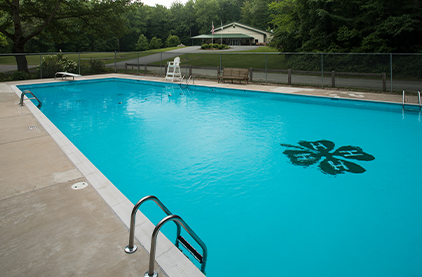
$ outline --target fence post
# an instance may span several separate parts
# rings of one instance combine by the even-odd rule
[[[254,68],[250,67],[250,82],[253,82],[253,69]]]
[[[189,68],[189,76],[192,76],[192,65],[190,65]]]
[[[81,54],[79,51],[79,75],[81,75],[81,61],[80,54]]]
[[[291,76],[292,70],[290,69],[288,69],[288,85],[291,85]]]
[[[40,79],[42,79],[42,56],[40,53],[40,68],[39,66],[40,70]]]
[[[161,74],[162,70],[161,72],[162,62],[162,52],[160,52],[160,75],[159,75],[161,78],[162,72]],[[167,73],[167,68],[165,68],[166,70]]]
[[[186,76],[188,73],[188,54],[186,51]],[[188,79],[188,76],[185,77]]]
[[[393,79],[392,75],[393,77],[392,62],[392,53],[390,53],[390,72],[391,88],[391,94],[393,91]]]
[[[115,51],[115,73],[117,73],[117,51]]]
[[[334,89],[335,85],[335,72],[336,71],[332,70],[331,75],[332,80],[331,81],[332,85],[331,85]]]
[[[137,54],[137,75],[139,76],[140,75],[139,72],[140,68],[138,67],[140,66],[139,63],[139,51]]]
[[[265,53],[265,70],[266,82],[266,86],[267,84],[267,53]]]
[[[168,68],[168,64],[165,64],[165,74],[167,75]],[[160,66],[160,70],[161,72],[161,68]]]
[[[383,83],[382,84],[382,88],[383,92],[386,92],[386,73],[382,73],[382,79]]]
[[[127,63],[125,63],[125,74],[127,74]]]
[[[322,84],[322,88],[324,88],[323,77],[323,71],[324,73],[323,66],[323,53],[321,53],[321,70]]]
[[[220,73],[220,69],[221,68],[217,67],[217,79],[219,84],[220,78],[219,80]]]
[[[147,75],[147,64],[145,64],[145,69],[144,74]]]
[[[222,67],[222,54],[220,51],[220,71]]]

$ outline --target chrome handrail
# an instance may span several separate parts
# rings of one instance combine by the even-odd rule
[[[188,85],[192,77],[193,83],[194,85],[194,79],[192,75],[190,75],[189,79],[187,81],[187,85]]]
[[[201,270],[205,275],[205,269],[207,258],[207,249],[204,243],[194,232],[183,220],[180,216],[176,215],[169,215],[161,220],[155,227],[152,235],[151,242],[149,269],[145,274],[144,277],[158,276],[157,272],[154,269],[154,265],[156,250],[156,246],[157,236],[161,227],[169,221],[177,222],[179,227],[181,225],[189,234],[201,247],[203,251],[201,266]]]
[[[185,77],[185,75],[183,75],[180,81],[180,85],[182,85],[183,80]]]
[[[167,216],[172,215],[172,214],[166,206],[156,197],[152,195],[151,195],[144,197],[137,202],[132,210],[131,217],[130,228],[129,243],[130,244],[125,247],[125,252],[129,254],[136,252],[137,248],[137,247],[134,243],[135,224],[136,218],[136,214],[140,206],[145,202],[151,200],[155,202],[167,215]],[[177,226],[177,236],[180,236],[181,230],[181,229],[180,225],[176,222],[175,222]],[[177,248],[179,243],[177,239],[176,238],[176,240],[175,244]]]
[[[421,94],[419,90],[418,92],[418,99],[419,105],[421,108]]]
[[[27,98],[31,100],[31,99],[35,99],[39,102],[38,103],[37,107],[40,109],[42,105],[42,103],[31,91],[27,90],[26,90],[22,92],[20,99],[20,106],[24,106],[23,101],[25,95],[29,93],[30,94],[35,98]]]
[[[405,103],[405,91],[403,90],[402,104],[403,107]]]

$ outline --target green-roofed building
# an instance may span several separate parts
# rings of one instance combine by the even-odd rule
[[[205,34],[192,37],[190,38],[196,42],[195,44],[215,43],[220,44],[220,43],[230,45],[255,45],[259,44],[264,45],[268,43],[272,35],[272,33],[244,24],[236,22],[231,23],[220,26],[214,26],[214,34],[212,34],[212,29],[209,34]]]

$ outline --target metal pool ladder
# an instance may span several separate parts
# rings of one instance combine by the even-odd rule
[[[150,254],[149,269],[145,274],[144,277],[154,277],[158,276],[157,272],[154,270],[154,266],[156,247],[156,242],[157,236],[162,226],[171,220],[176,224],[177,230],[177,237],[174,245],[180,250],[179,244],[183,245],[201,265],[201,270],[205,275],[205,268],[207,260],[207,249],[205,244],[187,224],[180,216],[172,214],[164,204],[156,197],[152,195],[148,196],[144,197],[136,203],[131,213],[130,231],[129,240],[129,245],[125,247],[125,252],[129,254],[133,253],[138,249],[134,242],[135,224],[136,214],[140,206],[145,202],[151,200],[155,202],[166,214],[167,216],[162,219],[155,227],[152,234]],[[202,255],[191,245],[187,242],[185,238],[181,236],[181,227],[183,227],[194,240],[201,246],[203,253]]]
[[[194,78],[191,74],[187,80],[186,78],[186,86],[188,86],[191,79],[192,79],[193,83],[191,84],[194,84]],[[182,86],[183,80],[185,77],[186,76],[182,76],[180,83],[180,86]]]
[[[34,97],[32,98],[27,98],[30,100],[35,99],[39,102],[38,103],[37,107],[40,109],[42,105],[42,103],[31,91],[27,90],[26,90],[22,92],[20,99],[20,106],[24,106],[23,101],[25,95],[28,94],[30,94]]]

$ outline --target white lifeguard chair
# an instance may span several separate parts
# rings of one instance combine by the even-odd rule
[[[168,62],[166,75],[165,80],[170,80],[174,81],[176,79],[181,80],[180,60],[180,58],[178,57],[176,57],[173,62]]]

